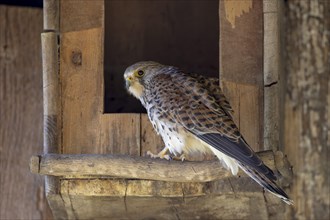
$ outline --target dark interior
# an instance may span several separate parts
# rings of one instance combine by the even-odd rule
[[[218,0],[210,0],[206,1],[194,0],[181,1],[166,0],[149,1],[143,0],[130,0],[128,1],[105,1],[105,34],[104,69],[105,73],[104,77],[105,81],[105,113],[141,113],[145,111],[141,104],[133,97],[126,92],[124,85],[123,73],[128,66],[138,61],[151,60],[170,65],[179,67],[184,70],[216,77],[218,77],[219,67],[219,31]]]

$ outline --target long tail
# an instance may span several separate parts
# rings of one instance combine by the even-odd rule
[[[267,177],[265,175],[258,171],[242,164],[240,163],[238,163],[239,167],[248,175],[253,179],[259,184],[273,194],[278,197],[283,201],[289,205],[294,205],[293,200],[291,200],[288,196],[274,181]]]

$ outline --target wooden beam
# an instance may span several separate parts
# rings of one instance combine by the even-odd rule
[[[58,0],[44,0],[43,3],[44,8],[43,6],[44,14],[43,12],[44,18],[44,30],[57,32],[59,29],[59,7],[60,1]]]
[[[263,89],[263,33],[263,1],[255,0],[224,0],[219,2],[220,28],[220,79],[223,90],[234,110],[234,119],[244,137],[251,147],[256,151],[265,150],[263,147],[263,132],[264,134],[263,109],[264,104],[263,99],[264,92]]]
[[[205,182],[227,178],[233,175],[219,164],[219,160],[197,162],[187,161],[183,162],[179,161],[169,161],[136,156],[118,155],[109,155],[93,154],[83,155],[48,154],[44,155],[31,157],[30,171],[36,173],[43,175],[60,176],[77,179],[82,178],[100,176],[133,179],[141,179],[167,181],[182,182]],[[274,154],[271,150],[257,153],[270,169],[284,170],[284,167],[276,167],[275,164],[282,166],[287,166],[287,163],[274,162]],[[246,175],[242,172],[239,172],[238,175]],[[286,158],[281,158],[281,160]]]

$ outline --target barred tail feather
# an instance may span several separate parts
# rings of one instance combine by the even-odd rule
[[[240,168],[249,176],[253,179],[259,184],[273,194],[278,197],[283,201],[289,205],[294,205],[293,200],[291,200],[285,192],[272,180],[268,178],[263,174],[256,170],[244,165],[240,163],[238,163]]]

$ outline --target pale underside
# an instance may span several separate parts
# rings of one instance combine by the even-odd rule
[[[158,120],[156,115],[153,117],[149,117],[149,118],[153,125],[156,131],[162,138],[165,144],[165,149],[161,152],[166,152],[166,149],[168,149],[170,153],[176,156],[181,155],[193,155],[196,153],[209,154],[214,153],[222,163],[227,169],[230,169],[233,175],[236,175],[238,171],[238,166],[236,160],[226,155],[215,149],[211,146],[198,138],[194,135],[187,131],[183,127],[176,125],[164,120]]]

